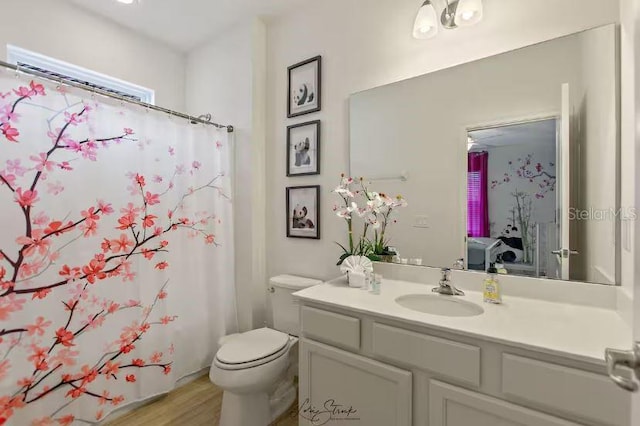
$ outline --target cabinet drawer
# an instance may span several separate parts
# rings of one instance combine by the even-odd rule
[[[530,359],[510,354],[503,354],[502,361],[502,392],[506,395],[542,407],[547,407],[553,410],[602,424],[616,426],[629,425],[629,396],[623,391],[615,386],[607,377],[589,372]]]
[[[373,353],[382,357],[436,373],[445,378],[452,379],[480,387],[480,347],[464,344],[449,340],[421,334],[381,324],[373,323]]]
[[[309,337],[319,341],[343,347],[357,351],[360,349],[360,319],[344,315],[305,306],[301,308],[302,333],[305,337]]]

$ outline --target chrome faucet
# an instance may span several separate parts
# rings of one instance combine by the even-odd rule
[[[432,289],[432,292],[438,293],[442,295],[455,296],[463,296],[464,292],[456,288],[450,280],[450,268],[442,268],[441,272],[443,276],[439,282],[439,286]]]

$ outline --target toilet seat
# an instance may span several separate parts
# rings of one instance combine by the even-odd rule
[[[290,339],[287,334],[268,328],[262,328],[243,333],[233,338],[229,342],[224,344],[219,350],[214,360],[214,364],[219,368],[226,370],[241,370],[255,367],[266,364],[274,360],[279,358],[287,353]]]

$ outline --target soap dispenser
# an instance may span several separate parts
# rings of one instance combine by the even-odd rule
[[[495,264],[491,263],[487,271],[487,276],[483,283],[483,292],[484,302],[489,303],[497,304],[501,304],[502,300],[500,286],[497,276],[498,272],[495,266]]]

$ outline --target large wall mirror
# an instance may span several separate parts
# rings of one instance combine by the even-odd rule
[[[619,208],[619,70],[617,26],[608,25],[352,95],[350,102],[350,122],[351,176],[365,178],[376,191],[403,195],[410,205],[398,213],[398,222],[390,232],[390,244],[399,250],[399,258],[418,259],[426,266],[450,267],[460,258],[469,270],[485,271],[492,263],[499,263],[508,274],[609,284],[617,284],[619,273],[619,224],[624,214]]]

